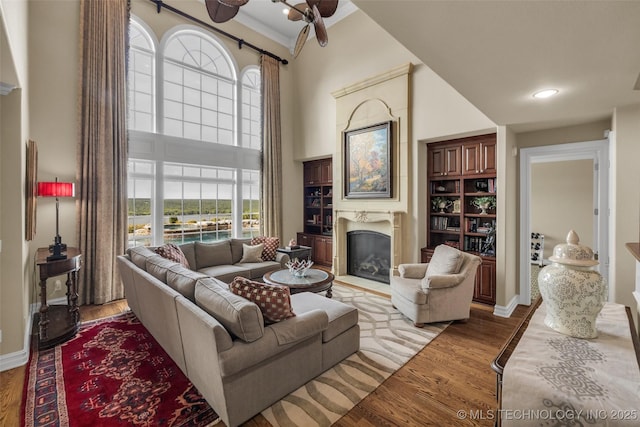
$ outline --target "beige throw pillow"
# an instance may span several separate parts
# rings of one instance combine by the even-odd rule
[[[243,256],[239,263],[260,263],[264,261],[261,257],[263,251],[264,245],[262,243],[257,245],[251,246],[252,245],[243,244]]]

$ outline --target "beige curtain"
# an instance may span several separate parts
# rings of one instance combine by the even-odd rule
[[[127,239],[127,215],[126,176],[127,154],[126,115],[126,60],[128,39],[129,9],[128,0],[80,0],[80,45],[81,51],[79,105],[80,126],[79,131],[77,177],[77,194],[78,242],[83,258],[79,279],[79,303],[84,304],[100,304],[124,297],[124,291],[116,267],[116,256],[125,252]]]
[[[267,55],[263,54],[261,58],[261,76],[263,120],[263,147],[262,170],[261,203],[261,226],[263,235],[277,237],[283,242],[282,229],[282,166],[281,143],[280,102],[279,61]]]

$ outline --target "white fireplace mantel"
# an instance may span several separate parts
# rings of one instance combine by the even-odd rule
[[[382,232],[390,237],[390,257],[392,269],[390,274],[397,274],[397,269],[402,259],[402,217],[405,212],[397,211],[371,210],[343,210],[339,209],[334,211],[334,257],[333,262],[334,274],[340,277],[344,281],[349,281],[349,277],[347,274],[347,232],[355,230],[366,230]]]

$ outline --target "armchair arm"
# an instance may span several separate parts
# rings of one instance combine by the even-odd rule
[[[282,268],[286,268],[285,264],[290,261],[290,259],[289,255],[285,253],[277,252],[276,255],[275,261],[280,263],[282,267]]]
[[[425,275],[428,267],[428,263],[409,263],[405,264],[401,264],[397,267],[400,274],[400,277],[405,278],[422,279]]]
[[[443,275],[435,275],[424,278],[421,284],[422,290],[435,289],[441,289],[454,287],[460,284],[466,277],[466,275],[458,273],[459,274]]]

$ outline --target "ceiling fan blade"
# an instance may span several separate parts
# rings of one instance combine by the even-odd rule
[[[303,13],[300,11],[302,11],[306,10],[307,6],[305,3],[301,3],[289,8],[288,17],[289,20],[294,21],[298,21],[303,19],[304,17]]]
[[[220,3],[226,6],[232,7],[237,6],[242,6],[246,4],[249,0],[218,0],[219,2]]]
[[[294,58],[298,56],[298,55],[302,49],[307,39],[308,34],[310,29],[310,24],[307,24],[300,32],[298,35],[294,51]]]
[[[325,47],[328,43],[328,35],[322,18],[318,9],[316,5],[312,6],[314,17],[314,21],[313,21],[316,37],[318,42],[321,47]]]
[[[312,8],[314,5],[317,6],[321,16],[326,18],[332,16],[336,12],[338,4],[338,0],[307,0],[307,4]]]
[[[228,6],[221,3],[217,0],[205,0],[206,7],[209,15],[213,22],[219,23],[223,23],[228,21],[234,17],[237,13],[239,9],[239,6]]]

